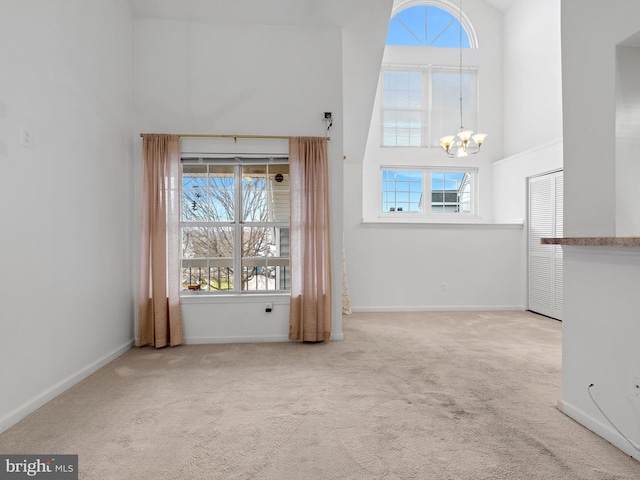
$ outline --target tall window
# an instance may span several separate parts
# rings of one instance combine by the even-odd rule
[[[472,47],[472,39],[455,12],[451,12],[433,5],[415,4],[395,13],[389,24],[386,43],[387,47],[417,47],[410,50],[404,50],[399,58],[402,65],[394,65],[392,52],[397,55],[398,50],[386,51],[385,57],[392,61],[382,72],[381,147],[439,147],[439,139],[460,126],[460,110],[459,106],[460,90],[465,101],[464,125],[474,126],[478,124],[477,69],[468,67],[463,70],[461,84],[458,53],[460,48],[467,49]],[[431,49],[421,47],[438,48],[450,52],[445,55],[447,66],[429,62]],[[440,63],[444,57],[439,55]]]
[[[450,168],[446,170],[435,167],[407,168],[389,168],[383,167],[381,171],[382,175],[382,213],[396,216],[409,215],[414,217],[419,216],[440,216],[447,214],[472,216],[476,214],[475,195],[477,169],[473,168],[459,169]]]
[[[435,166],[446,156],[441,152],[440,138],[457,131],[462,125],[475,131],[479,126],[479,70],[478,40],[469,18],[448,0],[402,0],[393,10],[388,29],[376,99],[376,108],[371,123],[373,130],[365,154],[365,161],[375,172],[368,171],[363,178],[363,217],[365,221],[430,223],[447,222],[469,223],[479,220],[478,183],[480,167],[471,168],[466,160],[449,159],[444,166]],[[461,120],[460,96],[465,102]]]
[[[460,111],[459,107],[460,87],[460,68],[428,66],[424,67],[382,70],[382,79],[381,146],[413,147],[439,147],[439,139],[453,129],[460,126]],[[462,93],[465,100],[465,124],[476,125],[478,113],[477,104],[477,70],[468,68],[463,70],[462,79]]]
[[[287,158],[235,159],[182,158],[181,228],[182,236],[181,280],[183,292],[195,291],[235,293],[288,291],[290,286],[289,267],[289,167]]]

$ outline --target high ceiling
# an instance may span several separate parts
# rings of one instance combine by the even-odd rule
[[[486,2],[487,3],[493,6],[497,9],[503,12],[504,12],[516,1],[514,0],[485,0]]]
[[[225,0],[131,0],[135,17],[167,18],[214,21],[218,19],[233,23],[247,23],[334,26],[347,26],[355,24],[365,24],[367,15],[371,10],[371,1],[389,5],[389,11],[394,0]],[[516,0],[484,0],[489,4],[504,13]]]
[[[227,23],[241,23],[283,25],[327,26],[338,26],[343,27],[366,22],[368,14],[373,10],[370,6],[372,1],[389,5],[389,12],[393,0],[131,0],[135,18],[170,18],[188,20],[223,21]]]

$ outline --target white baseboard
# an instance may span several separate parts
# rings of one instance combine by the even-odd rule
[[[218,336],[196,337],[185,337],[185,344],[189,345],[202,344],[206,344],[253,343],[278,342],[293,342],[298,340],[290,340],[287,335],[266,335],[262,336]],[[344,340],[344,335],[341,331],[339,334],[332,334],[330,341],[339,341]]]
[[[559,401],[559,410],[566,415],[601,437],[628,455],[640,462],[640,454],[632,448],[626,440],[607,423],[605,419],[596,419],[583,411],[563,401]]]
[[[354,306],[351,307],[354,313],[365,313],[369,312],[373,313],[378,312],[417,312],[440,311],[523,311],[527,309],[522,305],[482,305],[454,306],[442,305],[440,306],[368,306],[364,307]]]
[[[36,410],[68,389],[106,365],[131,349],[134,344],[134,340],[131,340],[115,350],[67,377],[29,400],[17,408],[12,411],[0,420],[0,433],[5,431]]]
[[[289,340],[287,335],[266,335],[262,336],[213,336],[191,337],[184,337],[184,343],[188,345],[203,344],[217,344],[240,343],[251,343],[274,342],[287,342]]]

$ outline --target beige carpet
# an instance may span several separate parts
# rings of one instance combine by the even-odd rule
[[[0,453],[79,454],[80,478],[100,480],[123,479],[259,479],[263,480],[350,479],[545,479],[640,479],[640,464],[559,412],[561,355],[561,322],[523,312],[356,314],[345,318],[345,341],[322,344],[259,344],[188,346],[159,350],[148,348],[132,350],[54,400],[0,436]]]

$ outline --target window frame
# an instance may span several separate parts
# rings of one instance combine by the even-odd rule
[[[432,166],[388,165],[380,165],[379,182],[379,211],[378,216],[380,220],[401,222],[406,221],[412,221],[431,222],[444,221],[453,223],[479,219],[479,167]],[[429,202],[422,201],[422,210],[418,212],[413,211],[383,211],[384,200],[383,171],[390,171],[422,172],[422,197]],[[441,213],[432,211],[432,174],[436,172],[463,172],[468,174],[471,192],[469,196],[470,212]]]
[[[179,185],[180,189],[180,216],[179,220],[180,242],[182,243],[182,232],[184,227],[231,227],[233,231],[233,249],[232,266],[234,278],[233,290],[194,290],[184,289],[182,279],[183,260],[182,253],[178,259],[179,267],[180,296],[184,298],[196,296],[207,296],[213,298],[254,295],[290,295],[290,284],[288,289],[256,290],[246,290],[242,288],[243,264],[243,259],[252,257],[242,257],[243,229],[254,227],[268,227],[278,229],[290,229],[290,217],[285,221],[244,221],[243,216],[243,191],[242,186],[243,182],[242,167],[248,165],[271,165],[284,164],[289,165],[289,159],[287,154],[280,154],[271,156],[247,154],[237,155],[226,155],[212,154],[206,155],[185,153],[181,153]],[[184,197],[182,193],[183,183],[183,165],[207,165],[209,164],[232,166],[234,171],[234,220],[208,221],[184,221],[182,215]],[[265,257],[263,258],[286,259],[290,260],[290,256],[285,257]],[[280,237],[280,230],[276,230],[275,236]],[[239,272],[239,281],[236,281],[236,272]],[[209,260],[218,257],[208,257]]]

